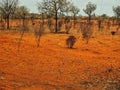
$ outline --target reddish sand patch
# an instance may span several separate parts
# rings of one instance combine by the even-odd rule
[[[20,49],[19,53],[18,50],[18,41],[19,35],[17,34],[1,34],[0,37],[0,90],[87,90],[85,89],[94,90],[101,90],[107,87],[108,88],[113,88],[108,90],[113,90],[118,86],[114,86],[113,83],[117,83],[118,85],[120,78],[120,35],[116,35],[113,39],[110,35],[97,36],[96,38],[92,38],[89,43],[90,44],[85,44],[85,42],[80,38],[75,45],[73,49],[68,49],[65,44],[65,42],[66,38],[70,35],[62,34],[48,34],[44,35],[41,39],[40,47],[36,47],[36,44],[34,36],[30,34],[26,34],[23,39]],[[78,34],[74,36],[78,37]],[[112,84],[109,83],[111,82]]]

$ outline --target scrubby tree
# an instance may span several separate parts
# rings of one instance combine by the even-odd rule
[[[101,31],[102,23],[102,17],[100,15],[97,19],[98,27],[98,31]]]
[[[69,15],[71,11],[71,6],[74,5],[70,2],[68,1],[63,4],[65,5],[61,7],[60,11],[65,15],[69,16]]]
[[[117,18],[118,20],[120,17],[120,6],[115,6],[117,7],[113,7],[113,11],[115,15]]]
[[[83,9],[83,10],[89,17],[89,23],[90,23],[93,12],[95,11],[97,6],[95,5],[97,4],[93,4],[90,2],[88,2],[87,6],[86,4],[86,9]]]
[[[39,25],[35,25],[34,28],[34,34],[36,39],[37,47],[41,46],[40,45],[40,41],[41,37],[44,33],[44,23],[42,22],[40,22]]]
[[[90,40],[91,36],[92,38],[93,33],[93,29],[91,25],[92,24],[86,23],[85,22],[81,30],[82,36],[82,37],[86,42],[86,44],[88,44]]]
[[[76,15],[79,13],[80,9],[73,5],[69,6],[71,7],[71,10],[70,10],[73,15],[74,21],[74,28],[75,26]]]
[[[65,24],[66,35],[67,34],[69,34],[69,32],[72,27],[72,23],[68,20]]]
[[[59,32],[58,31],[58,26],[57,28],[58,24],[58,16],[61,11],[61,8],[65,6],[67,1],[68,0],[44,0],[38,4],[38,10],[41,10],[43,12],[41,13],[46,13],[52,16],[53,15],[55,19],[55,33]]]
[[[0,9],[2,13],[7,21],[7,29],[9,29],[10,28],[9,23],[10,15],[14,13],[18,4],[18,0],[0,0]]]
[[[2,14],[0,9],[0,27],[2,23]]]
[[[115,6],[117,7],[113,7],[113,11],[115,14],[115,15],[117,18],[118,25],[117,30],[118,31],[120,27],[120,6]]]
[[[0,19],[2,19],[2,11],[0,9]]]
[[[3,19],[3,15],[0,11],[0,29],[4,30],[6,25],[5,24],[4,20]]]
[[[21,31],[20,35],[21,33],[18,45],[18,51],[21,45],[21,42],[25,33],[25,32],[29,30],[28,21],[26,20],[27,18],[28,13],[29,15],[29,9],[27,7],[23,6],[18,6],[15,13],[17,18],[22,19],[22,26]]]
[[[25,20],[29,14],[29,9],[27,7],[23,6],[19,6],[19,8],[18,6],[15,13],[17,17],[18,18],[19,18],[23,20],[23,26],[25,26]]]
[[[110,18],[106,15],[108,14],[103,14],[100,16],[104,19]]]

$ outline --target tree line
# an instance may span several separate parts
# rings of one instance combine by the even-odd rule
[[[74,26],[75,26],[75,22],[77,18],[75,17],[79,14],[80,10],[80,9],[71,2],[67,0],[44,0],[40,1],[37,3],[37,7],[39,12],[39,15],[37,14],[39,16],[35,17],[37,15],[35,14],[30,14],[29,9],[25,6],[19,6],[19,0],[1,0],[0,3],[0,16],[1,20],[0,21],[1,23],[3,18],[6,21],[7,25],[7,29],[10,29],[9,22],[10,24],[10,18],[16,18],[23,19],[23,23],[25,19],[29,17],[32,21],[35,18],[39,17],[40,16],[43,18],[41,19],[48,18],[46,19],[53,18],[55,21],[55,32],[57,33],[59,28],[58,27],[59,22],[58,21],[59,18],[63,19],[64,18],[66,20],[70,18],[68,17],[72,15],[73,17],[74,22]],[[95,13],[92,13],[96,10],[97,6],[97,5],[90,2],[87,3],[89,4],[87,4],[85,9],[82,10],[88,15],[87,21],[88,19],[88,23],[90,23],[93,16],[95,16]],[[117,7],[112,7],[113,9],[114,14],[115,12],[115,17],[118,21],[119,23],[120,15],[120,6],[115,6]],[[108,15],[104,14],[103,17],[105,17]]]

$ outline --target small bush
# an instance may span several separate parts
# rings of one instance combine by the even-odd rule
[[[70,23],[66,23],[65,26],[66,34],[69,34],[70,29],[72,28],[72,24],[69,22]]]
[[[92,26],[88,24],[87,24],[85,25],[84,25],[81,31],[83,39],[86,40],[87,45],[89,41],[93,34]]]
[[[68,48],[72,48],[74,45],[76,41],[76,40],[75,36],[69,36],[66,41],[66,46],[67,44]]]
[[[59,31],[61,31],[62,23],[60,20],[57,25],[58,32]]]
[[[114,31],[112,31],[111,34],[113,36],[117,33]]]
[[[49,28],[50,32],[54,32],[55,30],[54,24],[52,20],[50,19],[49,19],[47,24],[48,26],[48,30]]]
[[[37,46],[38,48],[40,44],[40,42],[41,37],[44,33],[44,23],[40,23],[39,27],[35,28],[34,34],[35,34]]]

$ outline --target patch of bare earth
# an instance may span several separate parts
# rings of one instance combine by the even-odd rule
[[[65,42],[66,38],[70,35],[60,34],[48,34],[44,35],[41,39],[40,47],[36,46],[35,38],[34,36],[30,34],[26,34],[23,39],[22,42],[19,52],[18,51],[18,40],[20,36],[17,34],[1,34],[0,37],[0,90],[88,90],[120,90],[120,36],[118,35],[113,38],[110,36],[101,36],[94,38],[90,40],[89,44],[85,44],[85,42],[80,38],[76,43],[73,49],[68,49],[65,44]]]

